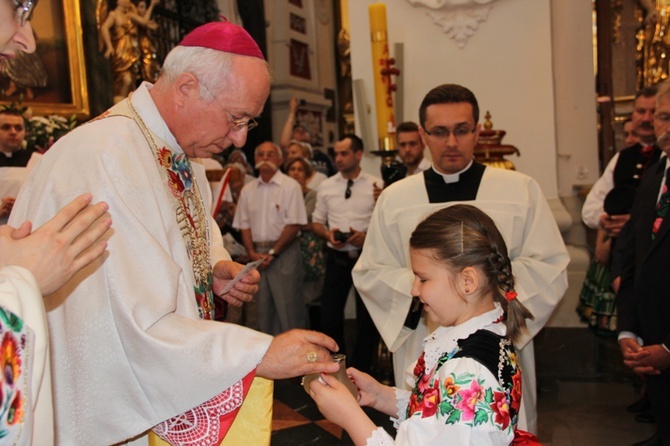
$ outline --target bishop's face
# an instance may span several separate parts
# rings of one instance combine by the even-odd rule
[[[429,147],[435,169],[444,174],[453,174],[463,170],[472,160],[480,129],[480,125],[475,122],[472,104],[465,102],[432,104],[426,108],[426,118],[423,126],[418,129],[424,143]]]

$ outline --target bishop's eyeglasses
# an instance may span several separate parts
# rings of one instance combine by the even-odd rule
[[[214,94],[212,94],[207,85],[199,79],[198,80],[207,93],[216,101],[219,106],[227,115],[231,125],[231,130],[235,132],[239,131],[245,128],[249,132],[260,124],[253,118],[247,120],[243,119],[235,119],[233,115],[227,111],[225,109]]]

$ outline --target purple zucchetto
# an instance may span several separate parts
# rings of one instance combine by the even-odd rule
[[[261,59],[265,59],[258,45],[246,30],[240,26],[230,22],[222,16],[223,21],[215,22],[211,22],[198,27],[185,36],[179,45],[190,47],[202,47],[224,52],[255,57]]]

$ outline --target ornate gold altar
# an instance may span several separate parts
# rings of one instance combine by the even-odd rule
[[[519,151],[514,145],[501,144],[502,140],[507,132],[503,130],[493,130],[493,125],[491,121],[491,113],[487,111],[485,117],[484,127],[480,132],[478,142],[475,148],[475,157],[476,161],[489,166],[511,170],[515,170],[514,164],[502,156],[514,154],[521,156]]]

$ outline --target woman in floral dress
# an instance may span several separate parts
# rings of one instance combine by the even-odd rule
[[[435,212],[417,226],[410,239],[411,264],[415,275],[412,295],[419,298],[428,317],[439,327],[424,340],[424,351],[413,370],[414,389],[410,392],[383,385],[370,376],[352,368],[348,369],[349,376],[359,389],[358,403],[335,378],[325,375],[311,384],[310,393],[326,418],[346,429],[356,445],[487,445],[538,444],[533,436],[516,429],[517,416],[521,402],[521,371],[517,362],[513,342],[532,315],[516,298],[510,260],[504,240],[492,220],[477,208],[467,205],[455,205]],[[359,406],[369,406],[393,417],[398,432],[395,439],[369,419]]]

